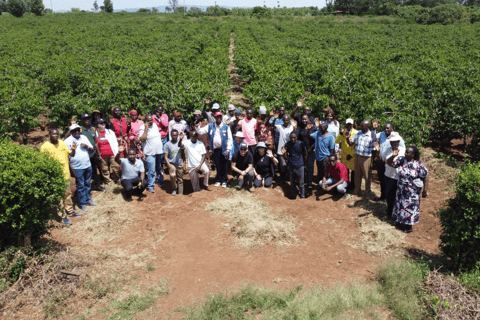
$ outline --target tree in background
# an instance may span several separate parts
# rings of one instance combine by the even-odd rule
[[[0,0],[0,14],[1,16],[2,12],[8,12],[6,4],[6,0]]]
[[[159,9],[155,7],[152,7],[152,11],[151,9],[152,13],[158,13],[159,11]]]
[[[42,0],[30,0],[28,3],[29,8],[30,12],[31,12],[38,16],[42,16],[44,13],[45,7]]]
[[[172,10],[174,11],[172,12],[177,12],[178,0],[169,0],[168,2],[171,9]]]
[[[7,11],[11,14],[16,17],[22,17],[23,15],[27,10],[27,3],[23,0],[8,0],[6,4],[7,7]]]
[[[177,6],[174,11],[174,12],[181,13],[185,13],[186,11],[186,7],[182,6]]]
[[[93,4],[94,11],[97,12],[98,12],[99,8],[97,1],[98,0],[95,0]]]
[[[106,12],[111,13],[113,12],[113,4],[111,0],[104,0],[104,5],[99,7],[101,10]]]
[[[165,9],[166,12],[170,12],[173,10],[168,6],[166,6]]]

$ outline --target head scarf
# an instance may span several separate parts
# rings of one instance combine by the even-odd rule
[[[182,113],[180,111],[176,110],[173,112],[173,114],[175,118],[182,115]]]

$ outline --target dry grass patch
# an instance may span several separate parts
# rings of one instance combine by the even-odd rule
[[[268,203],[258,200],[255,196],[248,192],[242,191],[237,191],[226,197],[217,199],[213,202],[207,205],[206,210],[227,218],[231,221],[231,224],[224,224],[225,227],[230,227],[232,232],[237,236],[237,244],[242,247],[252,248],[253,247],[260,247],[266,244],[273,243],[282,246],[288,246],[298,242],[295,233],[298,228],[295,224],[295,218],[279,214],[271,214]]]
[[[377,217],[370,215],[365,215],[357,219],[357,223],[362,234],[358,240],[350,246],[354,248],[359,248],[363,249],[370,254],[378,254],[391,253],[397,249],[406,242],[406,236],[403,232],[399,231],[391,224],[381,221]]]
[[[434,173],[434,176],[430,175],[430,179],[434,181],[436,180],[445,181],[451,183],[455,183],[457,174],[460,170],[457,168],[447,165],[445,159],[435,157],[436,151],[430,148],[421,148],[421,160],[427,167],[430,173]]]
[[[121,231],[133,223],[132,215],[135,211],[135,202],[125,202],[120,191],[122,187],[112,184],[106,186],[106,191],[102,192],[95,200],[98,206],[92,207],[88,207],[88,210],[81,219],[81,223],[76,223],[66,232],[70,231],[84,237],[91,244],[98,244],[105,239],[112,240],[121,233]]]

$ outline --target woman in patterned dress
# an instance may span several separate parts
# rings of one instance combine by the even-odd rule
[[[121,109],[118,105],[112,108],[113,117],[110,120],[112,125],[112,129],[116,136],[119,147],[120,158],[126,158],[128,150],[127,142],[128,136],[127,138],[127,133],[128,127],[126,119],[123,116],[122,118]]]
[[[394,156],[387,159],[387,163],[398,170],[398,188],[396,194],[396,198],[392,216],[395,221],[398,228],[402,231],[407,233],[412,232],[412,226],[419,222],[420,204],[420,192],[424,198],[428,195],[427,191],[428,187],[428,171],[424,164],[420,160],[420,154],[418,149],[414,145],[406,148],[405,157],[399,157],[393,160],[398,154],[398,149],[393,151]]]

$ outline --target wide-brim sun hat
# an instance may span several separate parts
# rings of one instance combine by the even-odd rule
[[[239,131],[235,134],[235,138],[238,138],[236,137],[244,139],[245,138],[244,134],[240,131]]]
[[[400,135],[398,133],[394,132],[392,132],[389,137],[388,139],[390,142],[395,141],[400,141],[401,139]]]
[[[264,142],[260,142],[257,144],[257,148],[267,148],[267,147]]]

